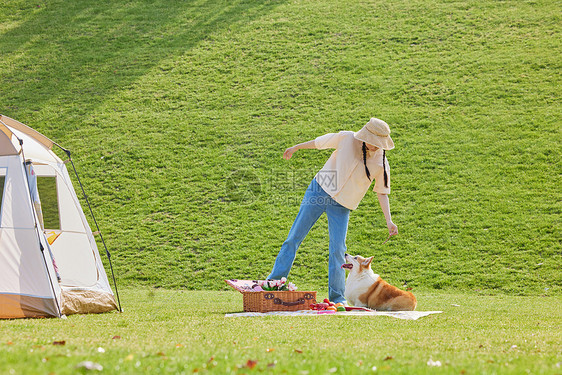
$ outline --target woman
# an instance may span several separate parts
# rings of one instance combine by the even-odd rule
[[[296,145],[285,150],[282,158],[289,160],[295,151],[301,149],[335,149],[323,168],[317,174],[307,189],[296,218],[285,241],[282,246],[268,279],[280,279],[288,276],[298,248],[314,224],[325,211],[327,215],[329,234],[329,301],[345,303],[345,272],[340,266],[345,263],[344,255],[346,251],[345,241],[347,232],[350,211],[356,209],[374,179],[375,183],[373,191],[377,192],[379,202],[385,217],[390,236],[398,233],[398,227],[392,222],[388,197],[390,190],[389,165],[384,151],[394,149],[394,144],[390,136],[389,126],[380,119],[373,118],[358,132],[345,131],[323,135],[313,140]]]

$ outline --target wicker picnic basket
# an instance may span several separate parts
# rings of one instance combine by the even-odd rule
[[[253,288],[257,287],[258,280],[245,280],[232,279],[225,280],[227,284],[242,293],[243,297],[243,308],[245,312],[259,312],[282,311],[287,311],[310,310],[310,304],[316,304],[316,291],[257,291]]]
[[[243,296],[243,307],[245,312],[259,312],[282,311],[287,311],[310,310],[310,305],[316,303],[316,291],[261,291],[259,292],[242,292]]]

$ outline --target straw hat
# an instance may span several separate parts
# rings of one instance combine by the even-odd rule
[[[359,140],[383,149],[386,150],[390,150],[394,148],[394,143],[390,136],[390,129],[387,123],[379,119],[375,118],[371,118],[369,122],[360,130],[354,134],[355,138]]]

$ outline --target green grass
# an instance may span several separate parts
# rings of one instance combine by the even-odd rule
[[[80,361],[91,360],[104,366],[103,373],[241,373],[264,372],[298,374],[353,373],[422,373],[481,374],[560,373],[560,298],[562,286],[560,126],[561,122],[560,2],[550,0],[462,1],[195,0],[187,1],[158,0],[16,0],[0,2],[0,112],[27,124],[71,150],[112,256],[125,313],[73,316],[67,319],[0,321],[0,373],[75,374]],[[375,256],[374,269],[392,284],[413,286],[421,310],[444,310],[443,314],[411,322],[382,318],[224,318],[224,313],[241,310],[241,295],[226,289],[223,279],[266,277],[297,212],[304,189],[329,156],[329,151],[301,150],[288,162],[280,159],[284,148],[329,132],[359,129],[373,115],[389,122],[397,148],[387,154],[392,168],[391,210],[401,233],[382,247],[387,231],[375,195],[370,192],[351,216],[347,241],[349,252]],[[290,278],[302,289],[325,290],[327,283],[327,223],[323,217],[302,244]],[[427,365],[428,359],[443,363],[438,369]],[[243,367],[250,360],[258,361],[254,369]]]
[[[418,294],[419,310],[442,310],[442,314],[429,316],[415,321],[405,321],[387,317],[345,317],[333,316],[299,317],[225,318],[225,313],[242,311],[242,295],[233,291],[180,291],[145,289],[127,289],[122,292],[126,309],[123,314],[79,315],[69,316],[66,320],[52,319],[0,321],[0,372],[4,374],[71,374],[82,373],[75,367],[85,360],[103,365],[103,374],[171,373],[176,374],[193,374],[197,368],[199,373],[220,374],[266,373],[279,374],[414,374],[559,374],[561,362],[560,344],[562,336],[559,326],[561,316],[560,297],[482,296],[430,291]],[[442,362],[439,368],[426,365],[429,359]],[[258,362],[253,369],[245,367],[249,360]],[[64,341],[66,345],[52,345],[56,341]]]
[[[33,127],[71,150],[113,258],[118,281],[120,285],[192,289],[225,289],[224,278],[258,278],[266,276],[296,214],[305,187],[329,155],[329,151],[300,151],[289,163],[280,159],[284,148],[329,132],[358,129],[373,115],[390,123],[397,148],[388,153],[392,180],[391,209],[401,234],[385,245],[386,229],[375,195],[369,192],[351,218],[347,242],[350,253],[376,256],[375,269],[392,283],[420,288],[531,295],[561,295],[560,92],[560,3],[555,1],[305,1],[264,0],[208,1],[100,1],[20,0],[0,3],[0,111]],[[323,217],[303,243],[290,279],[303,288],[321,288],[327,284],[327,225]]]

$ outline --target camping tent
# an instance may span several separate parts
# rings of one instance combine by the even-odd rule
[[[104,312],[118,309],[115,297],[112,291],[97,248],[96,241],[81,207],[65,164],[52,150],[55,143],[33,129],[11,118],[0,115],[0,318],[45,317],[60,317],[67,314]]]

